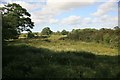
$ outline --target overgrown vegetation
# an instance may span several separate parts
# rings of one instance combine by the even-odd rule
[[[9,45],[9,46],[3,48],[3,79],[6,78],[47,78],[45,79],[52,78],[115,78],[119,77],[120,73],[118,63],[118,56],[110,56],[100,55],[96,55],[90,52],[80,51],[60,51],[60,52],[47,49],[48,48],[38,48],[26,45],[21,43],[22,44],[11,46],[13,45]]]
[[[109,55],[113,56],[114,55],[118,55],[118,49],[116,48],[112,48],[108,45],[107,44],[105,45],[104,43],[104,45],[100,43],[89,42],[75,41],[67,39],[63,40],[62,38],[65,38],[64,35],[52,35],[49,37],[41,36],[41,38],[26,39],[16,40],[16,41],[14,44],[13,42],[8,44],[12,45],[27,44],[27,45],[36,47],[37,48],[45,48],[56,51],[84,51],[91,52],[98,55]]]
[[[93,42],[105,44],[108,44],[112,47],[118,47],[118,43],[120,39],[120,35],[119,37],[120,33],[120,29],[118,26],[114,27],[114,29],[109,29],[103,28],[99,30],[93,29],[78,29],[74,30],[76,29],[71,30],[73,31],[68,34],[68,38],[74,40],[79,40],[89,42]]]
[[[3,79],[14,78],[40,78],[44,79],[55,78],[55,79],[62,78],[60,79],[67,78],[73,78],[71,79],[80,78],[118,78],[120,75],[119,65],[118,63],[120,62],[119,58],[120,58],[119,52],[120,44],[119,45],[120,36],[119,38],[120,33],[120,29],[118,26],[113,29],[107,29],[103,28],[99,30],[95,29],[74,29],[70,32],[66,31],[66,30],[54,32],[48,27],[44,28],[40,34],[40,32],[36,32],[36,33],[29,31],[33,28],[34,24],[31,20],[30,18],[30,14],[28,13],[26,9],[22,8],[19,4],[14,3],[12,4],[8,4],[1,8],[0,9],[2,11],[3,23],[3,34],[2,32],[3,38],[3,69]],[[28,31],[28,33],[23,33],[21,34],[22,31]]]

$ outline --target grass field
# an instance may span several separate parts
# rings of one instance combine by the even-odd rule
[[[14,42],[10,45],[19,45],[24,44],[38,48],[45,48],[55,51],[84,51],[91,52],[98,55],[112,55],[110,56],[114,55],[118,55],[118,49],[116,48],[111,48],[108,43],[108,45],[103,44],[105,45],[99,43],[98,45],[98,43],[90,42],[89,43],[87,42],[78,41],[66,40],[58,40],[62,37],[65,37],[61,35],[52,35],[51,37],[43,39],[27,39],[19,40],[15,42]]]
[[[11,41],[8,45],[8,46],[3,47],[3,74],[4,78],[50,78],[115,78],[120,76],[120,72],[118,62],[118,50],[115,48],[111,48],[108,43],[108,45],[95,43],[91,42],[89,43],[85,42],[68,40],[69,39],[64,40],[60,40],[61,37],[65,37],[61,35],[52,35],[52,36],[48,38],[30,39],[21,39],[13,41]]]

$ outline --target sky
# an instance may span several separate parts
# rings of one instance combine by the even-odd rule
[[[34,32],[39,32],[45,27],[50,27],[51,30],[56,32],[57,31],[61,31],[64,29],[68,31],[72,31],[70,30],[75,29],[94,28],[96,29],[105,28],[113,28],[118,25],[118,0],[84,0],[64,0],[0,0],[0,6],[1,8],[4,4],[11,3],[15,3],[19,4],[24,8],[26,8],[31,15],[31,18],[35,25],[33,29],[31,30]]]

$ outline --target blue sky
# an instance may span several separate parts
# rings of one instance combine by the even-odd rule
[[[57,1],[59,0],[28,0],[30,1],[22,0],[3,0],[0,4],[1,7],[3,3],[3,2],[14,3],[12,2],[20,4],[21,6],[25,8],[30,12],[32,21],[35,23],[34,29],[31,31],[35,32],[39,32],[45,27],[51,27],[49,28],[53,31],[63,31],[61,30],[65,29],[69,31],[70,31],[75,28],[75,29],[78,28],[82,29],[87,28],[94,28],[99,29],[104,27],[105,28],[112,28],[118,25],[118,8],[117,4],[118,0],[105,0],[107,1],[100,0],[99,2],[96,0],[85,0],[84,2],[81,0],[69,0],[67,1],[63,0]]]

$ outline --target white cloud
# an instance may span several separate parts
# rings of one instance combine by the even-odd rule
[[[56,19],[49,19],[49,23],[52,24],[58,23],[58,20]]]
[[[32,21],[34,21],[36,23],[43,23],[43,19],[45,19],[44,16],[40,16],[40,19],[39,16],[41,14],[36,15],[36,12],[35,14],[31,12],[35,10],[35,9],[39,9],[43,7],[45,5],[40,5],[38,1],[38,3],[34,2],[34,3],[23,0],[5,0],[1,2],[13,3],[15,3],[19,4],[28,11],[31,15]],[[3,7],[4,5],[5,4],[0,4],[0,7]]]
[[[15,3],[19,4],[24,8],[28,10],[29,12],[37,8],[42,8],[44,6],[39,4],[40,3],[34,2],[34,5],[32,2],[28,2],[24,0],[3,0],[2,2],[0,5],[5,5],[3,4],[1,4],[5,2],[7,3],[5,4],[9,3]]]
[[[60,2],[64,3],[62,2],[95,2],[97,0],[83,0],[85,1],[81,0],[48,0],[48,2],[53,2],[51,3],[56,2],[54,3],[59,2],[60,4]]]
[[[1,4],[0,3],[0,7],[3,7],[5,5]]]
[[[31,13],[34,14],[32,17],[34,20],[37,19],[43,19],[38,21],[40,22],[37,23],[45,22],[43,23],[48,22],[49,23],[58,22],[56,20],[52,20],[56,17],[54,16],[57,16],[62,13],[68,11],[72,10],[76,8],[80,8],[91,5],[92,4],[96,1],[94,0],[84,0],[86,1],[78,0],[71,0],[67,1],[63,0],[47,0],[47,3],[41,10]]]
[[[107,22],[114,23],[118,21],[118,17],[117,16],[113,16],[105,15],[100,18],[101,20],[101,22]]]
[[[19,4],[24,8],[28,10],[29,12],[35,9],[40,7],[40,5],[38,4],[34,4],[36,3],[32,4],[28,3],[29,2],[21,1],[13,1],[10,3],[15,3]]]
[[[103,23],[101,24],[107,23],[111,23],[115,24],[118,23],[118,17],[116,16],[104,15],[99,18],[96,17],[92,19],[92,23]]]
[[[113,1],[118,1],[116,0],[110,0],[106,2],[99,6],[99,7],[96,12],[95,11],[92,15],[96,16],[100,16],[104,15],[110,11],[115,10],[113,9],[117,8],[117,4]],[[116,4],[116,5],[115,6],[115,4]]]
[[[91,23],[92,19],[90,17],[86,17],[82,19],[82,23],[87,24]]]
[[[92,1],[94,1],[94,0],[90,0],[89,2],[75,2],[75,0],[71,0],[69,2],[64,0],[49,0],[47,1],[47,5],[42,9],[41,12],[40,12],[41,14],[45,14],[45,15],[47,14],[47,15],[55,15],[60,13],[64,11],[68,11],[75,8],[79,8],[79,7],[87,6],[95,2],[92,2]],[[88,0],[85,1],[88,1]],[[90,2],[91,1],[91,2]]]
[[[118,17],[116,16],[104,15],[98,18],[99,17],[96,17],[92,18],[92,19],[89,26],[94,25],[94,28],[101,28],[105,27],[108,28],[112,28],[118,25]]]
[[[99,17],[86,17],[74,16],[70,16],[66,18],[62,19],[60,23],[63,25],[67,25],[65,24],[70,25],[75,27],[73,28],[77,27],[77,29],[79,25],[79,28],[84,28],[82,27],[87,28],[87,27],[96,28],[100,28],[104,27],[108,28],[112,28],[117,25],[118,25],[118,17],[116,16],[105,15],[98,18]]]
[[[61,24],[65,24],[72,25],[80,24],[81,20],[80,16],[70,16],[61,20]]]

